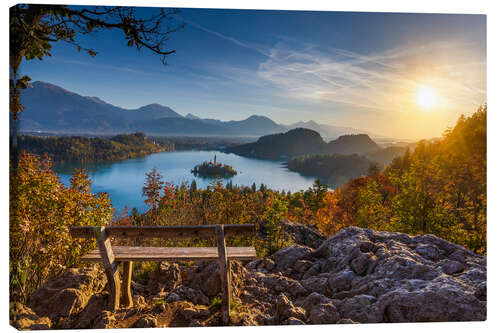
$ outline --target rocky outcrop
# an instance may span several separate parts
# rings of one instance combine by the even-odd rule
[[[36,314],[33,310],[26,306],[20,303],[16,302],[10,304],[10,324],[16,328],[20,330],[38,330],[51,329],[51,320],[47,317],[41,317]]]
[[[258,260],[247,265],[251,277],[247,285],[245,299],[257,299],[263,309],[272,307],[272,303],[265,299],[274,300],[283,292],[294,305],[299,305],[307,311],[307,324],[322,323],[358,322],[363,323],[387,322],[454,321],[486,320],[486,258],[459,246],[430,235],[412,237],[402,233],[377,232],[367,229],[351,227],[326,240],[316,249],[295,245],[282,249],[269,258]],[[279,317],[279,324],[287,320]],[[272,318],[273,313],[264,311]],[[294,293],[299,288],[302,292]]]
[[[326,238],[319,230],[311,226],[302,224],[289,220],[285,220],[281,222],[284,231],[290,238],[293,243],[313,248],[316,248],[320,246]]]
[[[63,275],[48,282],[34,292],[30,297],[27,304],[38,314],[42,316],[46,316],[53,320],[60,318],[68,317],[83,310],[92,296],[100,293],[104,288],[106,281],[105,276],[101,270],[96,268],[78,269],[70,269]]]
[[[266,258],[256,260],[244,266],[238,262],[231,262],[232,305],[231,319],[232,325],[283,325],[447,321],[474,321],[486,319],[486,258],[459,246],[430,235],[412,237],[401,233],[380,232],[352,227],[344,229],[315,247],[297,244],[287,247]],[[220,282],[217,262],[201,262],[194,265],[161,263],[157,271],[152,272],[147,280],[133,282],[134,308],[108,312],[105,307],[108,295],[104,289],[105,277],[98,268],[68,270],[66,274],[45,284],[30,297],[29,308],[11,304],[11,324],[20,328],[91,328],[197,326],[220,325]]]

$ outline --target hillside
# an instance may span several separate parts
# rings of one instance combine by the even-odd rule
[[[404,155],[406,150],[410,148],[409,144],[407,147],[403,146],[393,146],[377,150],[369,153],[365,155],[368,159],[379,164],[381,166],[386,166],[392,162],[394,158],[399,157]]]
[[[293,158],[287,162],[288,168],[292,171],[298,172],[303,175],[318,177],[322,179],[331,187],[336,187],[345,183],[350,179],[356,178],[367,174],[369,167],[374,163],[365,157],[355,154],[347,155],[333,154],[331,155],[305,155]]]
[[[260,137],[256,142],[241,145],[229,148],[228,151],[244,156],[249,157],[275,160],[293,157],[323,150],[326,144],[318,133],[312,130],[301,128],[296,128],[285,133],[273,134]]]
[[[174,149],[173,145],[166,142],[161,144],[155,144],[147,139],[143,132],[129,135],[119,135],[108,138],[94,138],[74,136],[70,137],[43,137],[28,135],[19,136],[19,146],[21,150],[25,150],[29,153],[41,155],[47,153],[50,158],[55,162],[92,162],[118,160],[143,156],[150,154]]]
[[[329,142],[325,148],[325,152],[329,154],[362,154],[371,153],[380,150],[380,146],[375,143],[367,134],[353,134],[349,135],[344,135],[339,137],[335,140]]]

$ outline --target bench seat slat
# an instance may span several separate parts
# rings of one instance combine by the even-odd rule
[[[218,260],[218,247],[142,247],[120,246],[112,246],[116,261],[179,261]],[[251,260],[256,258],[255,248],[251,247],[227,247],[228,259],[235,260]],[[100,252],[97,249],[90,252],[81,259],[85,262],[101,262]]]

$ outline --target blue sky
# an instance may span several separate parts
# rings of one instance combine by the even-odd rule
[[[97,96],[110,103],[127,108],[135,108],[155,102],[171,107],[182,114],[192,113],[199,116],[227,120],[240,120],[254,114],[265,115],[280,123],[288,124],[300,120],[311,120],[332,125],[354,127],[393,137],[415,139],[439,136],[447,126],[452,126],[460,114],[470,114],[482,103],[486,103],[486,17],[481,15],[460,15],[271,11],[182,9],[176,19],[185,21],[185,29],[171,35],[170,47],[178,52],[168,58],[168,66],[163,66],[159,57],[146,50],[140,51],[127,47],[121,31],[108,31],[78,39],[82,44],[96,49],[100,53],[95,57],[77,52],[74,46],[61,43],[54,44],[51,57],[22,64],[22,71],[34,79],[53,83],[85,96]],[[437,99],[431,108],[425,109],[419,106],[415,97],[421,86],[431,87]],[[155,9],[142,8],[145,16]]]

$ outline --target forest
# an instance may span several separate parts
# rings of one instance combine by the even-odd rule
[[[355,178],[333,191],[318,180],[307,190],[293,193],[274,191],[264,186],[233,186],[229,182],[225,187],[220,180],[214,180],[206,189],[198,189],[195,181],[177,186],[164,181],[163,176],[155,169],[147,173],[142,191],[149,210],[142,215],[135,209],[125,211],[111,223],[123,225],[180,225],[242,223],[252,223],[259,226],[258,236],[251,240],[261,257],[290,244],[281,231],[280,221],[286,219],[313,226],[326,235],[331,235],[348,226],[356,226],[378,230],[396,231],[411,234],[432,234],[463,246],[481,254],[486,254],[486,106],[482,106],[469,117],[461,116],[454,127],[446,130],[440,140],[419,143],[413,152],[407,150],[404,156],[395,158],[385,169],[371,168],[366,176]],[[64,186],[53,171],[50,158],[24,152],[20,158],[17,171],[10,174],[10,288],[12,299],[22,301],[46,280],[59,274],[66,268],[78,263],[80,257],[93,242],[73,240],[69,235],[69,225],[104,225],[111,221],[113,212],[108,195],[103,193],[93,194],[90,190],[91,183],[84,170],[76,170],[69,187]],[[233,243],[245,241],[234,238]]]
[[[357,154],[346,155],[336,154],[331,155],[304,155],[292,158],[287,164],[288,168],[292,171],[295,171],[307,176],[314,176],[324,180],[329,186],[334,187],[341,185],[347,182],[349,179],[356,178],[362,175],[366,175],[369,170],[379,168],[376,163],[372,162],[365,157]]]
[[[122,134],[107,138],[74,136],[69,137],[65,136],[58,137],[56,136],[44,137],[29,135],[22,135],[18,137],[20,150],[25,150],[30,153],[41,155],[47,153],[53,162],[59,163],[70,162],[89,162],[112,161],[145,156],[154,153],[174,150],[174,144],[165,140],[160,143],[154,142],[147,138],[145,134],[141,132],[133,134]]]

